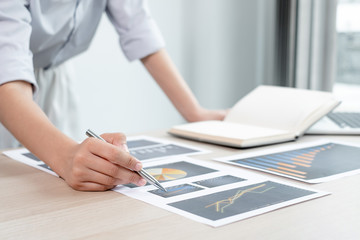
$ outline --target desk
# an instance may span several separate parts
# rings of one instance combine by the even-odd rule
[[[0,239],[108,239],[155,239],[159,240],[190,239],[339,239],[360,239],[360,174],[320,184],[311,185],[292,180],[263,173],[286,182],[294,183],[320,190],[332,192],[332,195],[312,200],[220,227],[215,228],[193,221],[178,215],[112,191],[102,192],[79,192],[68,187],[64,181],[51,175],[0,155]],[[210,154],[193,156],[193,158],[208,161],[212,158],[252,151],[255,149],[241,150],[200,143],[172,137],[163,132],[156,132],[149,135],[213,150]],[[327,137],[327,139],[360,143],[360,137]],[[297,141],[302,142],[318,139],[318,136],[305,136]],[[262,148],[270,148],[270,145]]]

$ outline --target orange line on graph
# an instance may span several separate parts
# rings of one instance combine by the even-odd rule
[[[279,162],[278,165],[280,165],[288,167],[295,168],[296,166],[284,163]]]
[[[292,172],[302,174],[306,174],[306,172],[295,170],[287,168],[282,167],[278,167],[278,169],[279,169]]]
[[[315,155],[311,154],[308,154],[304,153],[300,155],[304,156],[313,157]]]
[[[299,155],[295,158],[300,158],[306,160],[312,161],[314,159],[312,158],[306,157]]]
[[[331,145],[324,147],[319,148],[321,149],[316,149],[311,152],[307,153],[304,153],[294,158],[291,159],[294,161],[299,161],[297,162],[307,163],[307,164],[303,164],[294,162],[292,163],[301,166],[307,167],[311,167],[311,165],[307,165],[312,163],[310,162],[313,161],[318,153],[323,152],[321,151],[326,151],[328,149],[332,148],[332,145],[330,146]],[[307,160],[309,161],[304,161]]]
[[[305,167],[311,167],[311,165],[301,163],[293,162],[293,164],[294,164]]]
[[[287,172],[271,168],[268,168],[268,170],[277,172],[292,176],[298,177],[301,178],[305,178],[305,176],[300,175]]]
[[[255,192],[254,190],[264,187],[267,184],[262,184],[248,189],[236,191],[238,192],[233,196],[230,197],[205,206],[205,208],[211,207],[212,206],[216,206],[216,212],[220,212],[223,213],[225,208],[233,204],[234,204],[235,200],[241,197],[245,194],[250,192],[255,193],[263,193],[275,187],[272,187],[268,188],[260,192]],[[222,207],[220,206],[224,204],[226,204]]]
[[[311,163],[308,161],[296,158],[292,158],[291,160],[305,163]]]

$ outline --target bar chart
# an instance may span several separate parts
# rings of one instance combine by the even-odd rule
[[[231,163],[242,166],[292,178],[304,181],[309,181],[322,178],[357,170],[360,170],[360,148],[358,147],[351,146],[334,143],[328,143],[326,144],[316,145],[311,147],[295,149],[290,151],[286,151],[240,159],[240,158],[230,160]]]

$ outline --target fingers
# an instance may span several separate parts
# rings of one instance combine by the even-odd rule
[[[135,172],[131,171],[120,166],[109,162],[97,156],[94,156],[89,159],[87,163],[90,170],[84,178],[87,179],[92,179],[92,181],[100,183],[104,185],[115,185],[133,183],[139,186],[142,186],[146,184],[146,181],[140,175]]]
[[[134,184],[142,186],[143,185],[143,179],[137,173],[128,171],[123,173],[120,178],[116,178],[96,171],[88,171],[86,175],[84,175],[84,178],[88,181],[94,182],[105,186],[114,186],[122,184],[134,183]]]
[[[138,160],[133,157],[127,152],[122,150],[117,146],[108,143],[97,139],[91,138],[87,138],[84,142],[86,141],[88,146],[89,146],[89,150],[91,153],[123,167],[129,169],[136,171],[140,171],[142,168],[142,163]]]
[[[115,186],[112,185],[108,186],[100,184],[93,182],[82,182],[74,186],[70,186],[74,189],[80,191],[104,191],[109,190],[115,187]]]
[[[74,165],[71,170],[70,177],[65,179],[70,186],[76,190],[87,191],[104,191],[112,188],[120,184],[124,184],[133,183],[139,186],[142,186],[146,184],[146,180],[139,175],[135,172],[129,170],[115,164],[109,162],[97,156],[94,155],[86,157],[86,161],[75,160],[73,164]]]
[[[126,139],[125,135],[119,133],[117,134],[103,134],[102,136],[107,142],[94,138],[88,138],[80,144],[75,147],[71,158],[64,166],[64,170],[62,176],[65,181],[73,188],[77,190],[88,191],[102,191],[110,189],[117,185],[122,184],[134,183],[139,186],[142,186],[146,184],[146,180],[134,171],[138,171],[142,169],[142,163],[138,160],[131,156],[127,150],[126,143]]]
[[[129,153],[125,152],[118,147],[95,138],[89,138],[79,145],[75,154],[67,171],[67,176],[64,176],[65,181],[73,188],[77,190],[88,191],[102,191],[110,189],[117,185],[122,184],[134,183],[139,186],[142,186],[146,184],[146,180],[141,177],[138,173],[130,170],[130,169],[138,171],[142,169],[142,165],[140,161],[132,157]]]

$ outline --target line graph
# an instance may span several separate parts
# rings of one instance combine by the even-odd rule
[[[289,201],[306,196],[314,194],[314,192],[309,190],[299,188],[271,181],[267,181],[226,190],[206,195],[180,201],[169,203],[168,205],[193,214],[212,220],[217,220],[252,211],[276,205],[279,206],[283,203]]]
[[[251,188],[237,191],[235,195],[230,197],[205,206],[205,208],[208,208],[212,206],[215,206],[216,212],[220,212],[223,213],[225,208],[233,204],[234,204],[237,199],[242,197],[244,194],[249,193],[260,194],[270,190],[274,188],[275,187],[270,187],[258,192],[254,190],[256,190],[260,188],[262,188],[266,186],[266,184],[260,184],[262,185],[255,186]]]

